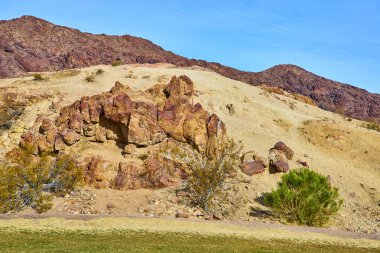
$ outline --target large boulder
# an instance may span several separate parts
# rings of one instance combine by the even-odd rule
[[[183,75],[179,77],[173,76],[169,83],[164,90],[164,92],[168,98],[171,97],[179,98],[185,96],[191,98],[194,93],[194,88],[193,83],[190,79],[189,77]]]
[[[195,105],[193,112],[187,115],[183,123],[183,135],[185,139],[201,153],[205,153],[207,149],[208,137],[207,126],[207,122],[210,116],[210,114],[202,108],[202,107],[199,103]]]
[[[84,172],[84,181],[86,185],[93,186],[94,188],[101,189],[106,188],[110,186],[110,182],[108,178],[107,177],[107,173],[110,163],[104,160],[100,157],[94,157],[90,159],[90,161],[85,165]]]
[[[225,142],[227,137],[226,134],[226,127],[224,123],[216,114],[212,114],[209,118],[208,120],[207,127],[208,140],[207,145],[207,153],[208,157],[218,157],[220,154],[220,147],[222,146],[223,142]]]
[[[179,164],[173,161],[155,154],[146,159],[144,163],[144,167],[146,168],[146,173],[143,177],[146,184],[150,188],[158,188],[175,187],[180,185],[183,180],[187,178],[187,168],[184,164]]]
[[[251,176],[257,174],[259,174],[265,171],[265,169],[264,164],[260,161],[256,161],[250,160],[252,161],[244,161],[242,164],[241,168],[242,172],[246,174]]]
[[[166,138],[166,134],[164,132],[159,126],[157,122],[157,118],[158,110],[156,105],[141,102],[137,102],[136,106],[131,115],[128,128],[128,134],[127,139],[128,143],[132,143],[138,145],[144,146],[151,145],[161,142],[162,140]]]
[[[274,149],[284,152],[288,160],[292,160],[292,159],[294,155],[294,151],[285,144],[284,142],[280,141],[278,142],[274,145]]]
[[[143,181],[143,177],[146,173],[146,169],[144,167],[133,162],[121,162],[119,165],[118,173],[117,175],[111,183],[111,188],[113,188],[119,190],[135,189],[146,188],[147,186],[146,182]]]
[[[279,172],[287,172],[289,169],[289,165],[288,160],[285,153],[281,150],[276,149],[272,148],[269,153],[269,157],[270,167]]]

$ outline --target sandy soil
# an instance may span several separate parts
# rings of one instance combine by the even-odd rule
[[[299,159],[307,162],[312,169],[331,177],[334,186],[338,187],[345,202],[342,209],[329,226],[345,230],[373,233],[380,233],[380,133],[362,128],[361,121],[354,120],[349,122],[341,116],[292,99],[285,96],[268,93],[259,88],[225,78],[212,72],[199,68],[178,68],[164,63],[155,65],[99,66],[86,68],[76,72],[46,73],[48,81],[34,82],[31,77],[0,80],[0,88],[13,89],[21,93],[34,94],[45,93],[52,96],[26,108],[26,112],[14,125],[10,131],[0,136],[0,155],[17,144],[20,135],[30,127],[39,114],[48,113],[53,117],[57,111],[49,109],[53,101],[56,107],[71,103],[85,95],[92,95],[107,91],[118,81],[129,86],[135,90],[147,89],[157,83],[167,83],[172,75],[188,75],[193,81],[199,96],[194,98],[194,102],[201,102],[206,109],[219,115],[226,124],[229,135],[242,142],[246,150],[254,150],[263,157],[267,157],[269,149],[279,140],[283,141],[296,152],[291,164],[292,169],[301,166],[295,162]],[[107,213],[107,205],[112,203],[114,214],[140,214],[141,209],[164,206],[160,209],[170,210],[162,215],[174,216],[176,206],[167,201],[174,190],[160,191],[141,190],[122,192],[118,191],[89,189],[95,196],[92,203],[99,213]],[[256,199],[276,186],[282,174],[272,174],[267,171],[261,174],[245,178],[244,187],[247,189],[245,193],[248,203],[237,212],[236,220],[263,220],[263,218],[250,215],[251,208],[263,208]],[[98,152],[110,160],[122,159],[121,155],[110,151],[118,149],[110,143],[106,150],[100,151],[93,147],[85,150],[90,153]],[[85,82],[85,77],[101,67],[105,73],[96,76],[94,82]],[[56,207],[49,213],[60,213],[65,202],[65,198],[56,200]],[[236,112],[231,115],[226,107],[227,104],[233,104]]]

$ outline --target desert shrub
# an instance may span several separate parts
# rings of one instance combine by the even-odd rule
[[[68,193],[74,190],[76,186],[82,184],[83,182],[84,173],[82,168],[78,167],[77,162],[73,158],[68,155],[63,155],[58,157],[50,167],[49,174],[49,181],[44,188],[58,196],[63,196]]]
[[[94,73],[90,73],[92,74],[88,74],[85,78],[86,81],[89,82],[94,82],[95,81],[95,77]]]
[[[52,203],[53,195],[51,194],[45,194],[47,193],[39,195],[39,196],[34,202],[33,208],[37,211],[36,212],[40,214],[45,212],[51,209],[53,205]]]
[[[326,223],[332,215],[338,211],[342,203],[342,201],[339,196],[337,188],[333,188],[326,177],[309,169],[303,168],[301,169],[293,170],[283,176],[281,180],[278,184],[277,189],[268,194],[264,198],[265,204],[272,208],[273,212],[281,217],[285,218],[289,221],[310,226],[320,226]]]
[[[137,158],[143,161],[147,159],[149,156],[149,154],[148,153],[144,153],[144,154],[137,155],[139,156]]]
[[[16,149],[7,154],[8,162],[0,166],[0,213],[4,213],[12,211],[21,211],[25,206],[30,206],[38,212],[44,212],[51,208],[51,202],[53,195],[60,196],[74,189],[83,179],[83,172],[76,164],[74,159],[67,155],[56,158],[48,156],[39,157],[35,157],[26,151]]]
[[[366,122],[368,123],[364,123],[363,122],[362,127],[367,129],[372,130],[379,132],[380,132],[380,125],[375,122]]]
[[[114,61],[111,63],[111,67],[112,66],[114,67],[119,66],[123,64],[121,60],[118,59]]]
[[[100,75],[104,73],[105,71],[102,69],[97,69],[96,73],[95,71],[96,75]]]
[[[36,81],[41,81],[45,79],[40,73],[36,73],[34,74],[33,75],[33,79]]]
[[[242,147],[234,142],[234,141],[230,139],[221,145],[219,155],[211,158],[204,154],[200,153],[193,148],[186,148],[179,146],[170,146],[166,147],[160,151],[162,156],[172,160],[181,162],[186,164],[190,171],[184,189],[188,194],[190,200],[193,205],[198,206],[208,212],[214,212],[217,205],[221,206],[230,200],[228,194],[233,182],[229,182],[230,179],[236,176],[239,164]]]
[[[22,207],[22,203],[20,197],[19,199],[19,194],[18,189],[22,182],[20,177],[16,176],[18,172],[15,168],[2,164],[0,167],[0,213],[4,213],[8,212],[12,210],[20,210]]]

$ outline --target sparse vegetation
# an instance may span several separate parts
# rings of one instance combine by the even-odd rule
[[[142,154],[138,155],[138,159],[142,160],[142,161],[146,160],[149,156],[149,154],[147,153]]]
[[[101,75],[105,72],[103,69],[98,69],[94,72],[90,72],[92,73],[86,75],[85,80],[88,82],[94,82],[96,77],[96,76]]]
[[[102,69],[97,69],[96,73],[95,71],[96,75],[100,75],[104,73],[105,71]]]
[[[371,130],[373,130],[379,132],[380,132],[380,124],[379,124],[375,122],[366,122],[368,123],[363,123],[361,126],[364,128]]]
[[[240,160],[241,146],[230,139],[223,144],[220,149],[219,156],[210,158],[206,155],[204,155],[192,148],[173,147],[169,146],[160,151],[163,156],[173,160],[185,163],[190,169],[185,188],[192,204],[201,208],[208,212],[214,212],[216,205],[224,205],[229,199],[227,195],[229,186],[228,180],[236,175]]]
[[[81,71],[76,69],[72,69],[68,70],[64,70],[53,73],[51,76],[53,78],[61,79],[62,78],[72,77],[77,75],[81,73]]]
[[[272,208],[273,212],[279,216],[285,218],[289,221],[310,226],[320,226],[328,222],[330,217],[337,212],[342,204],[337,188],[333,188],[326,177],[314,171],[304,168],[301,169],[293,170],[283,176],[281,180],[277,185],[277,189],[266,195],[264,199],[265,204]]]
[[[89,74],[85,77],[85,79],[88,83],[89,82],[94,82],[95,80],[95,74],[93,73]]]
[[[33,76],[33,80],[37,81],[41,81],[46,79],[41,75],[43,74],[38,73],[34,73]]]
[[[119,59],[116,60],[111,63],[111,66],[115,67],[118,66],[123,65],[122,61]]]
[[[7,159],[8,163],[0,165],[0,213],[6,213],[12,211],[21,211],[25,206],[30,206],[38,212],[44,212],[51,208],[52,195],[61,196],[75,188],[83,179],[83,171],[77,166],[75,161],[69,155],[60,156],[56,158],[48,156],[39,157],[35,157],[26,151],[19,149],[14,149],[7,154]]]

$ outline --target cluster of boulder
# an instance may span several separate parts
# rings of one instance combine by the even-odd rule
[[[269,150],[269,162],[267,162],[265,158],[259,156],[254,152],[249,152],[245,153],[242,157],[242,164],[241,166],[242,172],[250,176],[264,172],[266,167],[275,172],[287,172],[289,169],[289,160],[292,160],[294,155],[294,151],[290,148],[283,142],[279,141],[274,146],[274,147]]]
[[[162,99],[157,103],[142,101],[134,101],[130,96],[131,91],[129,87],[116,82],[114,87],[108,92],[90,97],[86,96],[68,106],[61,109],[58,117],[54,121],[44,116],[38,117],[32,128],[21,137],[20,147],[36,155],[43,153],[62,152],[82,140],[102,143],[108,140],[113,140],[130,149],[131,145],[135,147],[145,147],[160,144],[165,140],[170,139],[175,142],[186,143],[190,145],[202,154],[212,157],[217,155],[221,143],[226,140],[226,127],[217,115],[208,113],[199,103],[193,105],[192,98],[194,91],[193,82],[186,76],[175,77],[160,91]],[[176,164],[171,164],[159,157],[151,156],[144,161],[144,166],[125,163],[120,164],[118,174],[111,183],[118,189],[156,187],[164,187],[175,184],[185,177],[183,169],[178,170]],[[96,182],[98,187],[105,187],[98,178],[101,163],[98,158],[93,158],[85,167],[85,175],[87,175],[87,183],[92,184]]]

